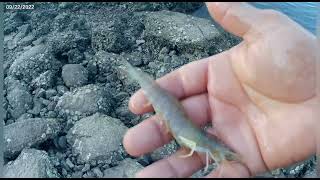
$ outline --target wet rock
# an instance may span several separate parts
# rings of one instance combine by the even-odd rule
[[[48,70],[49,71],[45,71],[45,72],[40,74],[39,77],[36,78],[32,80],[31,85],[32,87],[36,88],[40,88],[47,89],[53,87],[55,79],[54,80],[55,76],[55,75],[52,71]]]
[[[82,162],[89,162],[93,160],[103,160],[109,158],[112,152],[118,150],[122,142],[122,138],[127,129],[121,122],[120,120],[98,113],[93,115],[82,119],[76,122],[72,128],[68,131],[67,137],[68,143],[72,145],[72,149],[74,154],[79,154],[78,160]]]
[[[80,87],[71,92],[66,92],[59,100],[57,104],[56,109],[63,111],[66,113],[74,112],[78,112],[89,115],[94,113],[99,112],[109,113],[111,110],[113,102],[113,98],[109,91],[103,87],[102,86],[90,84],[82,87]]]
[[[23,89],[19,89],[18,87],[9,91],[7,97],[9,104],[11,107],[10,113],[13,118],[17,118],[23,114],[27,112],[27,110],[31,108],[33,104],[32,99],[32,97],[29,92]]]
[[[62,129],[61,123],[59,119],[51,119],[33,118],[31,119],[27,119],[24,121],[18,122],[8,125],[4,127],[4,132],[5,148],[4,155],[6,158],[10,158],[14,156],[19,153],[22,149],[35,146],[47,140],[55,137]]]
[[[216,43],[222,38],[223,38],[217,29],[210,20],[195,17],[181,13],[168,11],[160,11],[158,12],[149,12],[144,14],[146,15],[145,22],[145,33],[146,41],[150,41],[153,43],[157,43],[158,46],[162,47],[166,46],[171,48],[176,47],[179,51],[188,52],[192,53],[195,50],[199,50],[206,51],[221,45]]]
[[[143,166],[138,163],[134,160],[130,158],[126,158],[128,159],[123,160],[119,165],[105,170],[104,173],[104,178],[134,178],[136,173],[144,168],[143,167]]]
[[[174,141],[172,141],[168,144],[164,145],[164,146],[157,149],[155,151],[151,153],[151,157],[153,161],[157,161],[167,157],[169,156],[178,150],[179,147],[178,146],[176,142]]]
[[[78,64],[66,64],[68,65],[64,65],[62,69],[62,77],[65,83],[68,87],[78,87],[87,84],[88,78],[88,71],[82,65]]]
[[[22,53],[12,64],[9,69],[9,75],[11,75],[17,78],[18,79],[22,79],[26,81],[27,82],[31,82],[32,79],[36,78],[41,74],[48,70],[55,72],[60,68],[61,64],[52,57],[51,54],[46,51],[46,46],[42,45],[37,45],[39,46],[34,46],[28,50]]]
[[[12,161],[5,165],[4,170],[5,174],[4,175],[5,178],[59,178],[59,175],[57,171],[50,160],[48,154],[44,151],[33,149],[24,149],[15,161]]]

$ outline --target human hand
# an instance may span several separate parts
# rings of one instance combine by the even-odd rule
[[[231,177],[247,177],[268,171],[280,167],[284,167],[305,159],[316,152],[315,132],[320,116],[319,106],[320,108],[319,65],[317,61],[317,44],[316,37],[282,14],[272,10],[259,10],[245,3],[206,3],[211,16],[228,31],[244,39],[241,43],[229,50],[207,58],[190,63],[172,72],[157,80],[160,86],[180,99],[188,115],[197,125],[202,126],[212,122],[214,129],[214,134],[243,157],[243,163],[229,163],[210,173],[208,177],[226,176]],[[143,121],[128,131],[124,138],[124,146],[128,153],[134,156],[138,156],[151,152],[172,140],[172,136],[161,130],[156,120],[157,114]],[[206,165],[203,156],[195,153],[190,158],[180,158],[178,154],[187,153],[182,149],[169,157],[158,161],[147,167],[137,174],[138,177],[188,177]],[[153,110],[140,89],[130,98],[129,109],[136,114],[142,114]]]

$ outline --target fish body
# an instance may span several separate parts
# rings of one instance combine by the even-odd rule
[[[213,160],[217,163],[220,163],[225,160],[240,160],[238,155],[233,152],[216,139],[207,136],[207,134],[195,125],[187,115],[184,110],[178,99],[172,95],[167,91],[160,87],[152,77],[139,69],[134,67],[126,61],[123,63],[127,72],[129,76],[138,82],[147,98],[152,105],[156,113],[160,115],[166,126],[168,131],[170,131],[173,136],[179,145],[191,149],[191,153],[184,157],[191,156],[193,152],[206,153],[207,157],[207,163],[206,170],[208,167],[208,156],[210,155]]]

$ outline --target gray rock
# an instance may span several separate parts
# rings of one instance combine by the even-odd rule
[[[77,171],[72,174],[72,178],[81,178],[83,174],[82,173],[81,171]]]
[[[129,47],[128,41],[125,38],[122,32],[121,32],[117,30],[113,30],[106,28],[102,26],[98,26],[98,27],[94,29],[92,39],[93,43],[93,47],[96,51],[100,51],[100,50],[117,53],[121,52],[122,50],[127,48],[128,47]]]
[[[33,100],[33,105],[34,103],[33,109],[29,110],[28,113],[35,115],[39,115],[40,112],[43,107],[43,105],[39,99],[39,98],[34,97]]]
[[[150,41],[153,43],[157,43],[164,46],[175,47],[180,51],[187,52],[192,52],[197,49],[198,50],[207,50],[219,45],[216,42],[223,37],[222,36],[217,29],[210,20],[206,19],[200,18],[195,17],[181,13],[169,11],[163,11],[153,12],[149,12],[145,13],[145,31],[146,41]]]
[[[62,71],[62,77],[65,83],[68,87],[77,87],[82,86],[87,84],[88,78],[88,72],[82,65],[78,64],[67,64],[63,66]]]
[[[4,170],[5,174],[4,175],[5,178],[59,178],[59,175],[57,171],[54,167],[49,158],[47,153],[44,151],[33,149],[24,149],[15,161],[12,161],[5,165]]]
[[[26,84],[22,82],[11,76],[7,76],[4,80],[4,83],[6,88],[8,92],[16,88],[23,90],[28,91],[27,86]]]
[[[74,165],[68,157],[66,160],[66,165],[67,163],[68,167],[72,169],[74,166]]]
[[[179,147],[178,146],[176,142],[174,141],[172,141],[168,144],[164,145],[164,146],[157,149],[155,151],[151,153],[151,157],[153,161],[157,161],[167,157],[169,156],[178,150]]]
[[[45,92],[46,94],[46,99],[48,99],[56,95],[57,95],[57,91],[54,89],[49,89]]]
[[[48,70],[49,71],[45,71],[45,72],[40,74],[37,78],[33,79],[31,83],[31,86],[35,88],[41,88],[45,89],[50,88],[53,86],[55,79],[54,80],[55,76],[54,73],[52,71]]]
[[[72,149],[74,154],[79,154],[78,159],[81,162],[88,162],[99,159],[100,160],[108,159],[112,153],[114,151],[118,150],[122,142],[123,136],[127,129],[121,122],[120,120],[98,113],[93,115],[82,119],[76,122],[72,128],[68,131],[67,137],[68,143],[72,145]]]
[[[58,143],[59,147],[63,149],[67,148],[67,141],[65,136],[61,136],[60,138],[59,136]]]
[[[134,178],[136,173],[143,169],[143,168],[144,167],[134,160],[130,158],[126,158],[128,159],[123,160],[119,165],[105,170],[104,173],[104,178]]]
[[[17,118],[23,114],[27,112],[27,110],[31,108],[33,104],[32,97],[29,92],[23,89],[19,89],[19,87],[17,87],[8,92],[7,98],[10,106],[11,106],[12,110],[11,109],[10,113],[13,118]]]
[[[86,163],[81,171],[84,172],[88,171],[89,169],[90,171],[90,164]]]
[[[41,36],[43,37],[40,37],[32,42],[32,44],[36,46],[44,42],[45,41],[45,37]]]
[[[58,71],[61,65],[61,63],[55,60],[55,59],[51,54],[46,51],[46,46],[41,44],[40,45],[34,46],[28,50],[24,52],[17,58],[14,61],[10,67],[8,73],[18,79],[22,79],[26,81],[27,82],[31,82],[32,79],[37,78],[40,74],[46,72],[44,71],[50,70],[54,72]]]
[[[5,146],[4,157],[10,158],[14,156],[24,149],[28,147],[32,147],[41,143],[47,140],[55,137],[62,129],[62,127],[59,119],[49,119],[33,118],[31,119],[27,119],[24,121],[18,122],[8,125],[4,127],[4,134]]]
[[[45,117],[50,118],[55,118],[59,115],[54,111],[49,111],[46,115]]]
[[[99,112],[109,113],[111,110],[113,102],[113,98],[109,91],[107,89],[97,85],[90,84],[82,87],[76,88],[74,91],[70,92],[66,92],[59,100],[56,106],[56,109],[60,110],[67,114],[73,112],[73,113],[78,112],[90,115]]]
[[[25,113],[21,115],[16,121],[17,122],[26,121],[24,120],[30,119],[34,116],[33,115],[28,113]]]
[[[25,46],[27,46],[31,44],[34,39],[35,38],[33,34],[29,34],[31,35],[26,36],[19,41],[18,45]]]
[[[51,51],[54,55],[58,57],[58,60],[62,61],[66,61],[63,56],[67,58],[67,54],[66,53],[72,49],[77,49],[81,52],[85,51],[87,49],[90,44],[90,34],[83,32],[76,31],[72,31],[68,30],[69,31],[65,31],[52,34],[48,37],[48,47],[49,45]],[[64,23],[67,24],[69,23]]]
[[[57,88],[57,92],[61,95],[62,95],[69,90],[64,86],[62,85],[58,85]]]
[[[103,172],[101,172],[100,168],[97,167],[92,170],[93,172],[96,176],[96,177],[101,178],[103,177]]]
[[[70,52],[69,50],[67,54],[68,58],[68,63],[71,64],[77,64],[81,63],[84,59],[84,54],[82,53],[77,49],[71,49]]]
[[[36,98],[41,98],[45,97],[45,95],[46,91],[42,88],[40,88],[36,89],[33,93],[33,95],[34,93]]]
[[[47,109],[48,107],[48,111],[53,111],[55,108],[57,103],[54,101],[52,101],[48,104]]]

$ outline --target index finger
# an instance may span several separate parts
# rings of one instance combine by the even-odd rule
[[[194,61],[183,66],[156,80],[160,87],[166,90],[173,95],[179,99],[182,99],[186,97],[206,92],[207,86],[207,74],[208,64],[209,58],[205,58],[197,61]],[[139,89],[130,99],[129,104],[129,108],[133,113],[137,114],[141,114],[152,111],[152,107],[149,103],[142,90],[143,89]]]

